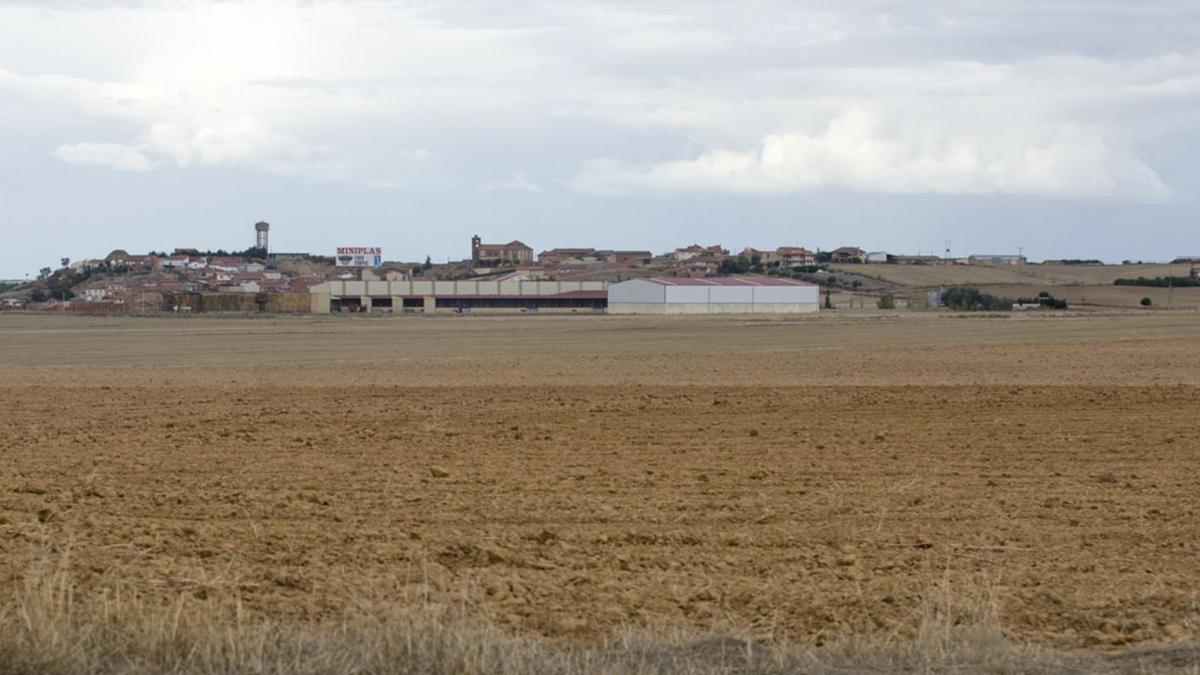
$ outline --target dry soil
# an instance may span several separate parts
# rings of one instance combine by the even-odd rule
[[[238,598],[247,613],[298,622],[333,618],[360,602],[397,602],[458,607],[518,632],[589,641],[626,626],[655,625],[700,630],[732,628],[769,639],[817,643],[849,635],[909,636],[932,592],[958,584],[996,604],[1005,631],[1016,640],[1068,649],[1169,641],[1200,632],[1200,436],[1200,316],[1159,312],[1103,315],[968,317],[908,314],[790,319],[663,319],[628,317],[161,319],[0,316],[0,597],[15,593],[33,560],[66,553],[81,596],[122,587],[152,597]]]

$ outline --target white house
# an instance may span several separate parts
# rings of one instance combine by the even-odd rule
[[[968,257],[968,263],[972,265],[978,265],[982,264],[1000,266],[1007,266],[1024,265],[1027,261],[1026,257],[1022,255],[1004,254],[975,254]]]
[[[96,269],[105,262],[103,260],[89,259],[84,260],[79,260],[71,263],[69,268],[79,271],[88,271]]]

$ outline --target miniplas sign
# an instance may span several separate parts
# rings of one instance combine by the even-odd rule
[[[383,265],[382,247],[338,247],[335,258],[337,267],[379,267]]]

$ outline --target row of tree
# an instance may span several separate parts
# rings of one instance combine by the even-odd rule
[[[1068,309],[1068,304],[1066,300],[1052,296],[1048,291],[1041,291],[1037,298],[1021,298],[1016,301],[1019,304],[1030,305],[1037,304],[1044,308],[1062,310]]]
[[[1145,277],[1129,278],[1119,278],[1114,281],[1114,285],[1125,286],[1159,287],[1163,288],[1170,287],[1200,287],[1200,278],[1188,277],[1169,276],[1167,277],[1157,277],[1149,278]]]

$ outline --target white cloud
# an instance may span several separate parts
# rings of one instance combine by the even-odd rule
[[[645,191],[706,191],[773,194],[832,187],[892,193],[986,194],[1036,195],[1045,197],[1156,200],[1169,196],[1170,190],[1152,168],[1134,156],[1112,149],[1098,132],[1070,128],[1034,131],[1022,127],[935,132],[925,124],[885,124],[880,115],[864,108],[852,108],[834,118],[823,131],[815,133],[777,133],[766,136],[756,151],[712,150],[691,159],[670,161],[639,167],[609,159],[592,161],[571,183],[577,191],[600,194],[617,194]]]
[[[151,171],[167,163],[183,170],[192,166],[209,167],[248,167],[277,175],[327,179],[341,178],[345,169],[337,163],[322,159],[319,152],[250,118],[239,118],[217,121],[188,128],[165,122],[152,122],[147,130],[128,143],[92,142],[62,145],[52,153],[57,159],[70,164],[94,164],[127,171]]]
[[[530,180],[524,171],[517,171],[510,177],[506,179],[497,181],[489,182],[483,185],[484,191],[504,191],[515,192],[540,193],[545,191],[542,186]]]
[[[921,1],[908,10],[827,9],[783,0],[754,0],[737,12],[722,4],[655,0],[564,5],[523,4],[500,11],[485,3],[310,2],[297,0],[107,2],[7,3],[0,4],[0,100],[63,120],[44,145],[56,158],[135,170],[233,167],[308,179],[436,185],[449,190],[478,185],[489,191],[545,191],[524,174],[488,182],[490,167],[523,164],[550,185],[570,179],[570,167],[585,167],[570,184],[584,192],[703,191],[775,194],[833,186],[892,193],[1027,194],[1076,199],[1158,199],[1172,191],[1145,145],[1165,134],[1189,136],[1200,97],[1193,11],[1187,3],[1163,3],[1144,17],[1157,36],[1113,49],[1103,35],[1132,16],[1120,3],[1100,3],[1078,12],[1031,3]],[[1048,34],[1025,14],[1076,21],[1081,30]],[[436,146],[439,160],[416,172],[404,164],[431,160]]]
[[[168,158],[181,169],[194,165],[207,167],[218,166],[248,166],[279,175],[292,175],[308,177],[337,178],[342,170],[336,163],[322,161],[317,150],[271,128],[254,118],[238,117],[190,127],[161,122],[155,123],[140,137],[139,142],[148,152]]]
[[[1146,56],[1085,56],[1048,44],[1024,59],[994,58],[996,34],[1026,35],[1026,23],[1005,3],[980,3],[973,11],[928,1],[910,12],[833,11],[771,0],[754,0],[746,12],[719,5],[658,1],[523,7],[499,13],[477,4],[440,7],[403,3],[252,0],[237,3],[165,0],[149,3],[92,3],[49,9],[0,7],[0,60],[24,74],[0,70],[0,96],[13,89],[96,129],[84,140],[116,157],[108,165],[247,168],[284,176],[368,182],[376,175],[413,183],[401,163],[430,160],[429,135],[451,139],[461,153],[492,153],[477,137],[532,132],[535,163],[540,126],[604,125],[611,136],[642,134],[659,146],[648,158],[628,149],[608,161],[593,161],[572,183],[582,191],[697,190],[776,193],[833,186],[888,192],[1033,194],[1077,198],[1157,198],[1169,192],[1164,180],[1139,153],[1141,140],[1163,126],[1159,118],[1200,98],[1196,52],[1163,51]],[[484,184],[487,191],[545,189],[520,175]],[[27,35],[64,35],[77,56],[41,47]],[[485,162],[450,158],[431,171],[469,171]],[[1186,26],[1186,10],[1162,7],[1154,21]],[[460,175],[429,179],[441,185],[479,184]],[[1124,19],[1123,8],[1100,6],[1109,23]],[[596,155],[589,151],[568,162],[581,165]],[[513,158],[491,156],[492,167]]]
[[[109,143],[80,143],[78,144],[63,144],[53,151],[54,156],[65,163],[71,164],[103,166],[121,171],[142,172],[153,170],[153,165],[150,159],[138,148],[125,145]]]
[[[426,161],[432,159],[434,156],[432,152],[425,148],[409,148],[398,150],[394,152],[394,156],[400,159],[412,161]]]

